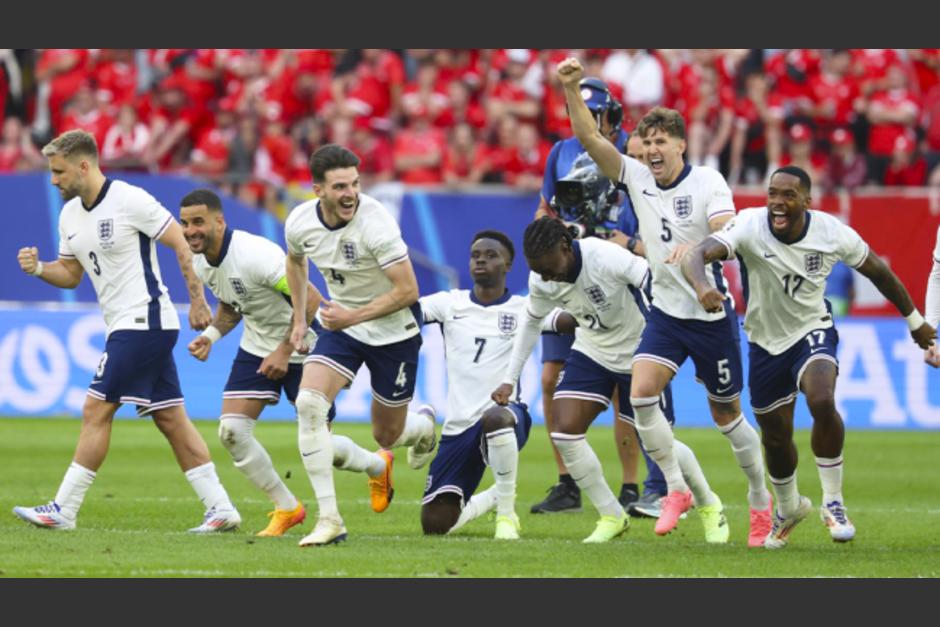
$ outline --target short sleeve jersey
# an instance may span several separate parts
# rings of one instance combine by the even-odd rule
[[[544,318],[557,306],[575,317],[579,324],[572,349],[582,353],[609,370],[621,373],[630,373],[632,357],[645,327],[645,318],[636,300],[635,290],[642,290],[648,280],[649,268],[646,261],[614,243],[594,238],[572,242],[576,261],[574,271],[576,275],[573,282],[544,281],[534,271],[529,274],[529,313],[536,318]]]
[[[513,349],[514,340],[523,320],[527,299],[521,296],[506,294],[495,302],[484,305],[477,299],[472,291],[455,289],[424,296],[419,299],[424,323],[440,323],[444,337],[448,386],[448,401],[447,416],[441,432],[445,435],[456,435],[473,426],[494,403],[489,394],[500,385]]]
[[[719,172],[711,168],[686,165],[676,180],[668,186],[660,187],[647,166],[630,157],[622,156],[620,181],[627,186],[639,224],[639,232],[646,248],[646,254],[652,273],[652,293],[654,306],[671,316],[682,319],[718,320],[724,318],[725,313],[708,313],[699,304],[694,291],[682,275],[679,264],[664,264],[670,253],[680,244],[695,245],[710,234],[709,220],[722,216],[733,216],[735,212],[731,190]],[[726,294],[727,290],[720,263],[715,262],[708,273],[708,282]]]
[[[72,198],[63,206],[59,220],[59,258],[77,260],[91,280],[105,319],[108,335],[117,330],[144,330],[179,329],[179,319],[161,277],[155,243],[173,222],[173,217],[154,197],[141,188],[116,180],[107,179],[98,197],[91,207],[85,208],[80,197]]]
[[[290,297],[278,290],[275,286],[284,279],[286,273],[285,254],[278,245],[265,238],[239,230],[226,229],[217,263],[212,265],[203,254],[194,255],[193,263],[196,274],[220,301],[226,303],[242,315],[244,325],[240,347],[248,353],[263,358],[275,351],[291,330],[292,308]],[[304,356],[295,352],[291,356],[290,363],[303,363]]]
[[[318,269],[327,284],[330,298],[344,307],[351,309],[362,307],[393,288],[384,270],[408,259],[408,249],[402,238],[399,226],[387,209],[378,200],[361,193],[358,208],[352,219],[344,225],[330,228],[323,221],[319,200],[308,201],[295,208],[288,217],[285,228],[288,250],[295,255],[305,254]],[[384,316],[349,327],[343,331],[364,344],[376,346],[398,342],[416,335],[421,331],[412,308],[405,308]]]
[[[804,337],[809,331],[831,327],[834,323],[823,301],[826,281],[834,264],[840,260],[852,267],[859,267],[868,256],[869,247],[857,232],[834,217],[819,211],[807,211],[804,231],[796,241],[788,243],[778,240],[771,230],[768,208],[761,207],[743,210],[713,236],[728,248],[728,258],[736,255],[741,261],[747,305],[744,327],[750,340],[774,355],[782,353]]]

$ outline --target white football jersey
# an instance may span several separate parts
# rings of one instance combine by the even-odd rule
[[[442,434],[455,435],[474,425],[487,409],[495,405],[489,394],[500,385],[511,355],[514,341],[525,311],[527,298],[506,293],[503,298],[487,305],[480,304],[471,290],[454,290],[433,293],[419,299],[424,323],[440,323],[444,339],[448,387],[448,406]],[[558,310],[546,318],[542,329],[552,331]]]
[[[193,255],[193,266],[198,277],[209,288],[219,301],[227,303],[243,316],[243,330],[239,347],[251,354],[263,358],[274,352],[291,331],[292,307],[288,297],[275,287],[286,275],[285,253],[276,243],[245,231],[226,229],[217,265],[211,264],[204,254]],[[305,356],[294,352],[290,359],[290,363],[302,363]],[[309,336],[311,345],[315,336],[311,330]]]
[[[936,243],[933,252],[933,262],[927,285],[925,303],[925,309],[924,316],[928,323],[935,328],[940,324],[940,227],[938,227]]]
[[[156,199],[143,189],[118,180],[107,179],[95,203],[86,210],[80,197],[73,198],[63,206],[59,219],[59,257],[78,261],[91,280],[104,315],[108,335],[116,330],[180,329],[179,319],[161,277],[155,242],[173,222],[173,217]]]
[[[825,284],[833,265],[840,259],[853,268],[865,262],[869,248],[856,231],[826,213],[810,210],[806,211],[806,228],[798,241],[788,244],[777,239],[772,232],[769,222],[769,210],[765,207],[744,209],[713,236],[727,247],[729,258],[736,255],[740,258],[747,304],[744,326],[750,340],[774,355],[782,353],[813,330],[832,327],[833,321],[824,304]]]
[[[721,174],[712,168],[686,165],[678,179],[666,188],[659,187],[648,167],[637,160],[623,155],[620,181],[626,185],[638,219],[640,234],[646,248],[646,256],[652,271],[652,297],[654,306],[670,316],[682,319],[718,320],[726,317],[724,312],[708,313],[699,304],[694,291],[684,278],[679,264],[664,264],[667,258],[678,244],[695,245],[712,233],[708,222],[713,218],[734,215],[735,210],[731,191]],[[727,286],[721,271],[721,263],[715,262],[707,275],[709,283],[727,294]]]
[[[329,298],[349,309],[359,308],[392,289],[392,283],[384,274],[385,269],[408,258],[407,246],[402,239],[399,226],[387,209],[378,200],[360,193],[358,208],[353,218],[344,226],[333,228],[326,226],[320,216],[319,200],[311,200],[300,205],[291,212],[285,224],[286,239],[289,251],[296,255],[305,254],[319,270],[328,286]],[[420,333],[419,325],[411,308],[404,308],[393,313],[346,328],[345,332],[356,339],[370,345],[384,345],[404,340]]]
[[[535,318],[544,318],[557,306],[573,315],[579,323],[572,349],[579,351],[607,369],[621,373],[630,373],[633,353],[638,345],[645,325],[645,319],[629,286],[641,291],[649,278],[649,267],[646,260],[611,242],[593,238],[573,242],[576,259],[577,277],[573,283],[545,281],[534,272],[530,272],[528,313]]]

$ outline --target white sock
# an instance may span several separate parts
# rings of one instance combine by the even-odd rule
[[[766,487],[760,437],[742,413],[729,424],[718,427],[719,431],[730,441],[735,457],[748,479],[748,502],[751,509],[760,510],[766,510],[769,506],[770,494]]]
[[[408,412],[407,414],[404,428],[400,436],[390,448],[407,447],[418,444],[422,439],[426,439],[433,436],[434,430],[434,425],[430,419],[426,415],[414,412]]]
[[[602,516],[610,516],[621,517],[625,516],[625,512],[605,480],[600,462],[593,450],[587,442],[584,434],[576,435],[553,432],[550,435],[558,450],[567,468],[569,473],[583,493],[585,493]]]
[[[333,448],[332,439],[328,426],[328,413],[331,404],[323,394],[317,391],[305,388],[300,390],[295,403],[298,415],[298,444],[304,466],[318,502],[319,516],[339,518],[333,476]]]
[[[496,507],[497,503],[496,487],[492,486],[486,490],[473,495],[469,501],[465,504],[457,521],[447,533],[453,533],[471,521],[487,513]]]
[[[385,459],[376,453],[367,450],[359,446],[347,436],[332,434],[333,454],[333,467],[353,472],[365,472],[370,477],[376,477],[384,473],[386,466]]]
[[[695,499],[696,506],[700,507],[715,504],[717,500],[706,479],[699,463],[691,448],[674,438],[674,450],[683,475]]]
[[[220,440],[232,457],[234,466],[240,470],[253,485],[265,493],[279,510],[293,511],[298,505],[298,501],[284,483],[274,468],[270,456],[254,435],[254,430],[258,422],[248,416],[236,414],[223,414],[220,419],[219,432]]]
[[[770,477],[770,481],[776,498],[776,508],[779,514],[784,517],[788,517],[795,513],[798,507],[800,497],[797,484],[797,474],[795,470],[791,476],[783,478]]]
[[[53,501],[60,507],[60,513],[70,519],[75,520],[86,493],[96,476],[96,472],[90,470],[73,461],[68,468]]]
[[[491,432],[486,434],[488,460],[495,477],[495,488],[497,496],[497,514],[503,516],[509,516],[514,513],[516,490],[516,478],[519,454],[515,432],[514,428],[508,427]]]
[[[217,507],[235,509],[217,475],[214,464],[210,462],[190,469],[185,472],[185,476],[192,486],[198,497],[207,510]]]
[[[669,492],[678,491],[685,491],[689,489],[683,477],[673,446],[674,438],[672,430],[659,405],[660,397],[631,397],[630,401],[634,409],[635,426],[645,450],[660,468],[667,483]]]
[[[844,504],[842,493],[843,471],[843,458],[841,455],[834,458],[826,458],[816,457],[815,459],[823,491],[823,505],[833,501],[837,501]]]

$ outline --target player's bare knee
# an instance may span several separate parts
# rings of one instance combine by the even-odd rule
[[[713,420],[717,426],[721,426],[726,425],[737,419],[741,412],[740,403],[737,398],[729,402],[722,402],[709,399],[709,405]]]
[[[838,415],[836,409],[833,391],[828,389],[810,390],[805,394],[807,405],[811,414],[815,421],[835,419]]]
[[[504,407],[492,407],[485,411],[481,419],[484,433],[491,433],[500,429],[511,428],[515,427],[515,421],[511,412]]]
[[[421,515],[422,528],[424,535],[445,535],[456,523],[460,515],[460,511],[459,507],[451,507],[444,503],[436,500],[422,506]]]

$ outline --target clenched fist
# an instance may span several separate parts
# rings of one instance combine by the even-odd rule
[[[28,274],[33,274],[36,270],[39,264],[38,253],[38,249],[35,247],[23,247],[18,252],[17,259],[22,270]]]

